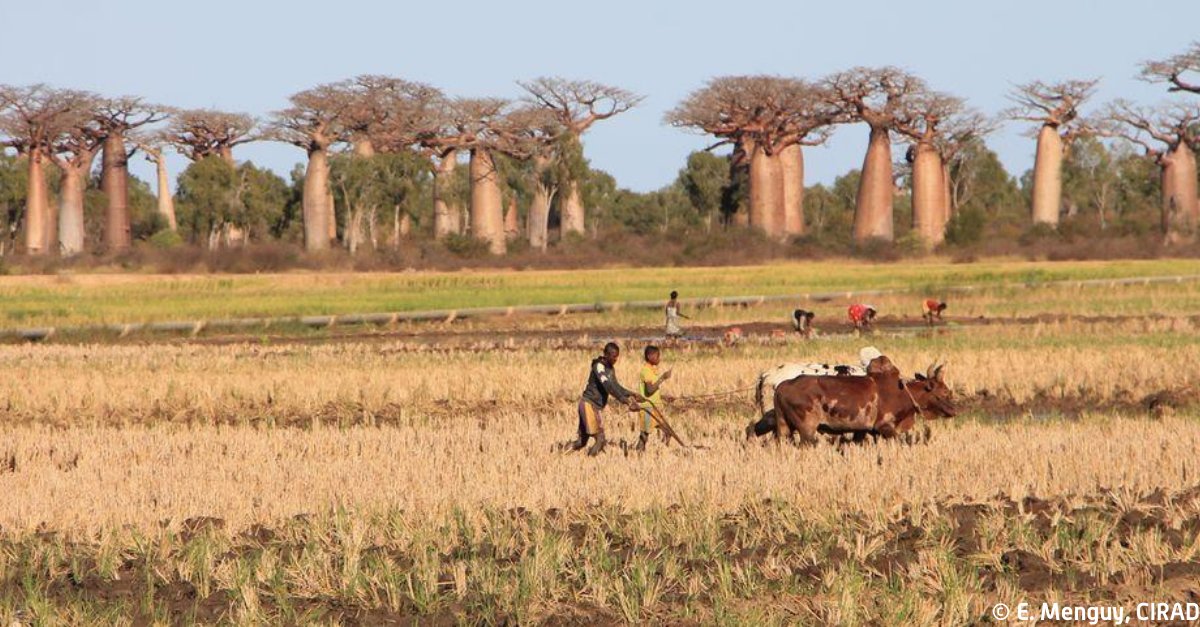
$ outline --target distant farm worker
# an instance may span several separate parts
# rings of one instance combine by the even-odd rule
[[[605,345],[602,355],[591,361],[587,384],[578,405],[578,440],[572,447],[573,452],[586,447],[589,438],[594,438],[594,442],[587,454],[593,457],[604,450],[606,444],[601,411],[607,407],[610,396],[629,406],[630,410],[636,412],[640,409],[639,402],[646,400],[641,396],[622,387],[617,380],[614,368],[620,356],[620,348],[616,343],[610,342]]]
[[[811,337],[812,331],[812,322],[815,316],[814,312],[801,309],[795,309],[792,314],[792,322],[794,330],[805,337]]]
[[[649,345],[644,350],[644,364],[640,372],[640,395],[646,399],[641,403],[640,422],[640,432],[636,450],[644,450],[653,429],[659,429],[665,445],[670,442],[670,436],[667,430],[662,428],[659,422],[663,405],[661,390],[662,384],[672,377],[672,370],[668,369],[660,373],[661,351],[657,346]]]
[[[856,330],[869,329],[877,313],[876,309],[870,305],[856,303],[851,305],[848,309],[848,317]]]
[[[925,299],[922,304],[922,315],[928,325],[932,326],[935,319],[939,321],[942,319],[942,313],[947,307],[947,303],[932,299]]]
[[[679,323],[679,318],[690,319],[687,315],[682,314],[678,300],[678,292],[673,290],[670,294],[670,298],[664,309],[665,315],[666,336],[669,338],[677,338],[682,337],[683,331]]]

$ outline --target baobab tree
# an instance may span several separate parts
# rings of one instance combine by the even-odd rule
[[[803,147],[817,146],[826,143],[831,133],[833,124],[839,121],[839,112],[830,106],[826,92],[820,87],[793,79],[787,87],[783,101],[785,107],[776,133],[769,134],[767,143],[780,161],[782,192],[782,217],[777,220],[784,236],[802,235],[807,231],[803,200],[804,186],[804,162]]]
[[[872,68],[858,67],[834,74],[824,80],[824,85],[832,101],[845,121],[866,123],[870,130],[868,146],[864,159],[856,202],[853,231],[854,240],[861,242],[874,239],[894,240],[893,211],[893,179],[891,149],[891,134],[898,122],[908,116],[912,103],[926,92],[926,84],[923,80],[898,68],[892,67]]]
[[[713,79],[703,88],[693,93],[666,116],[666,121],[674,126],[695,128],[720,139],[711,149],[726,143],[734,144],[737,162],[749,162],[749,224],[772,236],[802,234],[804,230],[803,199],[803,146],[819,145],[827,139],[830,125],[838,120],[839,112],[831,106],[827,94],[819,87],[798,79],[768,76],[730,76]]]
[[[564,130],[559,146],[559,160],[575,160],[575,167],[567,168],[567,175],[561,183],[561,228],[564,233],[584,233],[586,228],[586,212],[581,195],[582,159],[581,137],[595,122],[607,119],[631,109],[642,101],[642,97],[620,88],[591,81],[573,80],[555,77],[542,77],[531,81],[517,83],[527,92],[529,103],[542,107],[553,113]]]
[[[106,132],[100,125],[95,109],[81,102],[81,107],[72,112],[64,122],[63,130],[48,144],[47,156],[57,165],[62,174],[60,193],[60,205],[57,223],[59,252],[64,256],[72,256],[83,252],[85,239],[84,203],[87,180],[96,156],[104,144]],[[95,107],[99,101],[95,100],[88,104]]]
[[[126,135],[134,129],[163,120],[167,116],[164,108],[144,103],[140,98],[128,96],[116,98],[102,98],[94,106],[95,121],[103,136],[103,145],[100,186],[106,197],[106,206],[103,236],[105,248],[115,251],[127,249],[132,245],[131,223],[128,194],[128,160],[131,155],[126,146]]]
[[[527,236],[532,248],[544,251],[548,243],[551,204],[560,184],[552,163],[559,143],[566,131],[559,119],[542,107],[527,106],[508,113],[497,127],[497,146],[499,151],[513,158],[530,162],[529,176],[530,204],[527,219]],[[509,223],[517,218],[512,206],[506,216],[506,230],[512,230],[517,226]]]
[[[45,176],[46,165],[51,159],[49,153],[55,140],[70,127],[78,111],[86,111],[89,104],[94,101],[94,95],[83,91],[57,89],[41,84],[22,87],[0,85],[0,132],[14,140],[19,150],[27,159],[28,175],[28,188],[25,211],[25,251],[31,255],[43,254],[57,247],[57,222],[49,207],[49,192]]]
[[[1142,64],[1141,73],[1141,79],[1156,83],[1167,83],[1169,92],[1184,91],[1200,95],[1200,42],[1195,42],[1187,51],[1159,61],[1149,61]]]
[[[156,191],[157,211],[167,224],[170,231],[177,231],[178,227],[173,195],[170,186],[170,180],[167,168],[165,152],[170,143],[159,132],[133,133],[129,135],[128,139],[137,149],[141,151],[146,159],[155,165],[156,173]]]
[[[497,128],[503,122],[507,101],[495,98],[455,98],[442,103],[439,129],[420,138],[422,146],[440,155],[442,163],[453,163],[460,151],[470,152],[469,170],[470,190],[469,229],[472,236],[488,243],[490,252],[501,255],[508,249],[504,233],[502,197],[494,156],[499,140]],[[451,208],[445,201],[448,193],[446,175],[453,172],[451,168],[439,168],[435,180],[435,232],[437,229],[438,211],[448,212]],[[439,199],[444,203],[439,207]]]
[[[913,141],[907,153],[907,161],[911,168],[912,210],[913,230],[926,246],[939,245],[944,239],[946,222],[949,218],[946,169],[942,148],[945,144],[945,125],[964,110],[962,99],[938,92],[926,91],[912,96],[895,121],[895,131]]]
[[[977,111],[968,109],[957,114],[942,123],[941,128],[935,147],[941,157],[945,200],[943,206],[945,213],[942,220],[944,228],[964,201],[964,197],[970,194],[970,176],[965,176],[964,166],[970,158],[970,153],[967,149],[995,131],[997,125],[994,119]]]
[[[440,90],[426,84],[381,75],[362,75],[338,85],[345,91],[349,103],[341,116],[347,139],[351,144],[355,158],[371,159],[379,152],[393,155],[412,151],[433,162],[433,170],[442,165],[453,167],[455,156],[449,159],[420,150],[419,138],[437,131],[439,104],[445,99]],[[347,248],[353,248],[363,239],[361,210],[346,211],[345,241]],[[408,213],[402,213],[398,205],[394,205],[392,243],[398,247],[400,240],[400,232],[412,221]],[[444,220],[434,222],[442,229],[435,229],[435,237],[443,237],[448,231]],[[375,210],[367,210],[367,227],[373,234]],[[445,201],[435,193],[435,203],[445,205]],[[377,172],[391,171],[389,167],[380,167]]]
[[[347,139],[343,116],[350,105],[350,100],[339,84],[326,84],[299,92],[289,97],[292,106],[274,113],[268,132],[270,139],[290,143],[305,150],[308,158],[303,187],[302,200],[305,249],[310,252],[328,249],[331,239],[331,223],[334,217],[329,179],[329,149],[336,143]]]
[[[1103,116],[1105,122],[1100,133],[1121,137],[1144,148],[1146,155],[1154,160],[1161,172],[1162,230],[1168,242],[1178,242],[1193,238],[1200,223],[1200,201],[1198,197],[1196,147],[1200,142],[1200,104],[1169,103],[1155,108],[1138,107],[1122,99],[1108,105]]]
[[[255,133],[257,122],[254,117],[247,114],[226,112],[209,109],[171,110],[171,118],[164,135],[178,152],[194,162],[213,155],[219,156],[231,166],[236,166],[232,151],[235,146],[254,141],[259,139]]]
[[[1071,80],[1055,83],[1036,81],[1017,86],[1009,96],[1017,105],[1005,112],[1007,118],[1038,123],[1037,144],[1033,176],[1031,216],[1035,224],[1058,225],[1062,202],[1062,165],[1065,153],[1073,140],[1091,131],[1091,125],[1080,115],[1080,108],[1094,92],[1099,79]]]

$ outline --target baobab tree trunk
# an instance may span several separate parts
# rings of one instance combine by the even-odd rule
[[[944,239],[946,211],[944,205],[946,194],[946,188],[943,178],[943,165],[939,154],[933,146],[925,143],[917,143],[912,170],[912,214],[914,231],[926,246],[931,247],[941,243]]]
[[[891,151],[889,131],[884,127],[871,127],[869,143],[864,160],[860,183],[857,195],[853,231],[855,241],[864,242],[873,239],[880,239],[890,241],[894,240],[893,213],[893,184]]]
[[[47,222],[51,216],[48,203],[48,189],[45,177],[45,164],[47,159],[41,149],[36,148],[31,150],[28,156],[28,187],[25,216],[25,246],[27,254],[34,255],[44,254],[47,250]]]
[[[759,230],[769,237],[777,237],[781,230],[776,219],[782,216],[783,200],[782,171],[778,157],[768,154],[762,146],[756,144],[752,147],[747,141],[747,150],[751,150],[749,170],[749,222],[751,227]]]
[[[128,154],[125,147],[124,137],[119,132],[112,132],[106,138],[103,144],[101,171],[101,188],[106,196],[105,224],[103,238],[105,248],[111,251],[127,250],[132,245],[131,230],[131,222],[128,204]]]
[[[1056,128],[1045,124],[1038,134],[1032,189],[1032,220],[1034,224],[1058,225],[1062,199],[1062,164],[1064,153],[1063,141]]]
[[[1198,200],[1197,167],[1195,154],[1184,142],[1162,157],[1162,205],[1164,230],[1168,242],[1177,242],[1190,241],[1194,239],[1200,212],[1200,200]]]
[[[561,205],[561,233],[585,233],[586,227],[585,211],[578,182],[572,178],[564,183],[563,195]]]
[[[954,205],[954,198],[951,186],[951,177],[949,165],[943,159],[942,164],[943,204],[944,215],[943,218],[943,225],[947,225],[953,216],[956,209]]]
[[[374,156],[376,153],[373,143],[370,139],[362,138],[354,140],[354,153],[356,156],[369,158]]]
[[[782,204],[783,210],[782,229],[784,237],[803,235],[806,228],[803,203],[804,185],[804,171],[803,152],[799,143],[788,146],[781,150],[778,156],[780,161],[782,181]]]
[[[328,189],[326,201],[325,205],[327,213],[326,223],[328,230],[327,235],[332,247],[338,240],[337,233],[337,209],[331,185]],[[345,219],[349,220],[348,211]]]
[[[160,155],[155,162],[156,166],[157,184],[157,208],[159,213],[166,221],[171,231],[177,231],[177,221],[166,163],[164,158]]]
[[[219,155],[226,163],[232,167],[236,167],[236,163],[232,153],[232,146],[221,146],[218,150]]]
[[[476,148],[471,150],[469,169],[471,194],[470,217],[472,236],[488,242],[490,252],[497,255],[504,254],[507,248],[504,232],[502,198],[496,168],[493,157],[488,149]]]
[[[328,204],[330,193],[328,156],[324,148],[312,148],[309,152],[309,158],[305,175],[302,197],[302,207],[306,250],[310,252],[327,250],[331,241],[329,237],[329,223],[332,212]]]
[[[455,169],[457,165],[457,151],[450,151],[442,157],[436,168],[434,183],[434,233],[435,239],[441,239],[447,235],[460,232],[459,218],[460,210],[453,202],[451,188]]]
[[[88,167],[62,167],[59,215],[58,219],[59,249],[63,256],[69,257],[83,252],[85,235],[84,220],[84,190],[85,178]]]
[[[411,234],[412,228],[412,220],[411,215],[406,212],[401,215],[399,231],[401,237],[407,237]]]
[[[504,214],[504,233],[507,240],[515,239],[520,236],[519,215],[516,196],[513,193],[508,200],[508,206]]]
[[[527,220],[528,235],[530,244],[533,249],[545,251],[547,247],[550,206],[552,200],[553,190],[544,180],[545,173],[550,164],[550,160],[543,156],[535,156],[533,170],[532,195]]]

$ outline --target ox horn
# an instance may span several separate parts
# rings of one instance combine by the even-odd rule
[[[939,364],[933,369],[931,378],[935,378],[936,379],[940,378],[945,365],[944,363]]]
[[[933,379],[936,375],[937,370],[938,366],[936,362],[933,362],[927,369],[925,376],[928,379]]]

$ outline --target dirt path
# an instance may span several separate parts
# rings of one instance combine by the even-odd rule
[[[660,326],[621,326],[601,325],[568,329],[554,328],[522,328],[521,323],[535,319],[510,319],[506,325],[478,325],[474,323],[439,323],[409,324],[401,327],[377,326],[332,327],[319,331],[292,332],[277,329],[270,333],[228,333],[194,336],[166,335],[113,338],[109,341],[137,344],[156,343],[182,343],[208,345],[228,345],[248,343],[263,343],[275,345],[362,342],[399,343],[403,350],[472,350],[479,351],[591,347],[603,341],[669,343]],[[882,317],[875,322],[874,331],[886,335],[945,334],[986,326],[1023,326],[1066,323],[1091,324],[1168,320],[1172,317],[1161,315],[1085,315],[1043,314],[1028,317],[948,317],[929,328],[920,317]],[[685,338],[673,341],[677,344],[718,345],[725,342],[727,332],[736,327],[741,330],[741,340],[759,342],[786,341],[796,335],[786,323],[750,321],[723,325],[689,326]],[[814,338],[847,337],[854,333],[850,325],[839,322],[815,323]],[[1200,322],[1200,316],[1188,316],[1189,321]]]

